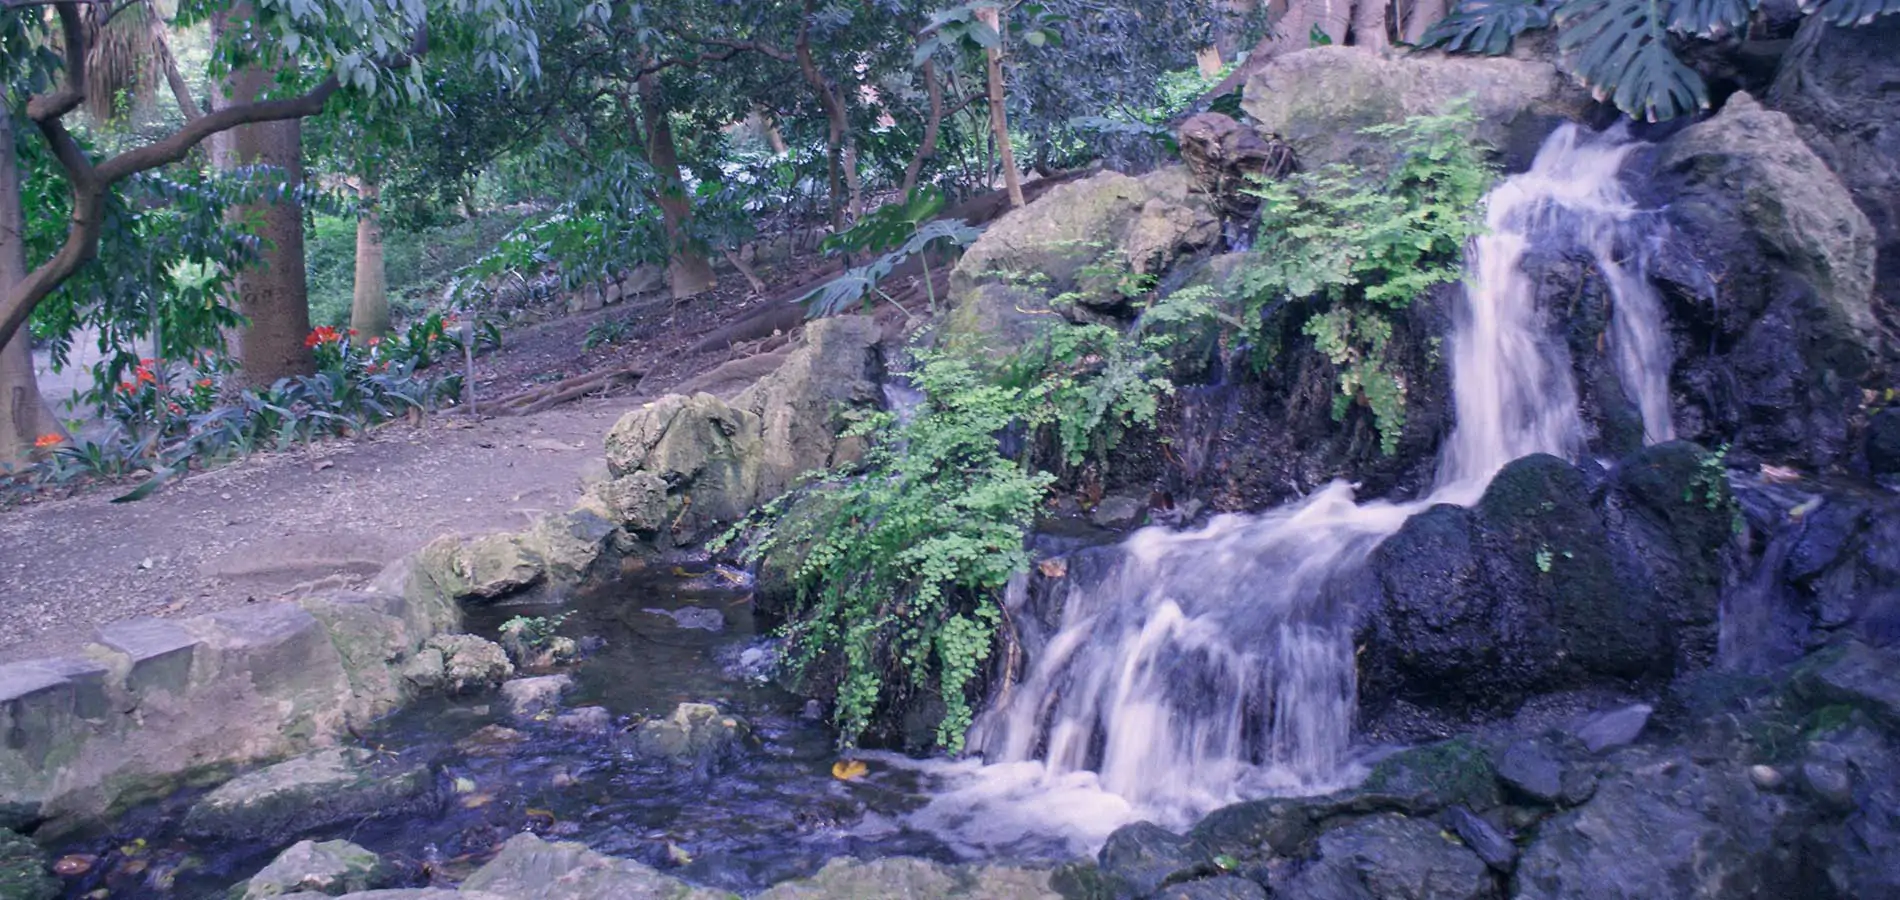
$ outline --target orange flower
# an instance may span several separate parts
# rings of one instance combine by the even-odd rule
[[[128,380],[120,382],[119,389],[122,393],[129,394],[134,393],[137,389],[137,383],[133,381]]]
[[[200,388],[207,389],[212,388],[214,384],[213,380],[209,378],[203,378],[196,382],[196,386]]]
[[[358,330],[351,328],[347,330],[348,336],[352,337],[356,337],[358,334]]]
[[[56,433],[47,433],[37,437],[34,443],[34,447],[38,449],[46,449],[54,447],[64,443],[65,439],[63,435]]]
[[[322,344],[338,342],[341,338],[341,334],[333,326],[318,326],[306,337],[305,342],[306,347],[313,348]]]
[[[141,383],[155,383],[155,373],[150,369],[142,365],[135,370],[136,380]]]
[[[367,340],[367,345],[373,348],[379,346],[381,342],[381,337],[377,336],[372,336]]]
[[[168,410],[174,415],[181,415],[184,411],[180,405],[174,402],[168,404]]]

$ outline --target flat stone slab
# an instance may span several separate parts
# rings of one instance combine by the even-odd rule
[[[79,726],[79,720],[101,720],[110,708],[104,689],[108,668],[94,661],[72,658],[48,658],[0,666],[0,764],[13,755],[35,770],[46,764],[57,747],[77,745],[89,734]]]
[[[188,812],[182,825],[187,833],[198,836],[239,840],[282,840],[316,828],[361,819],[434,812],[441,803],[428,767],[391,764],[364,750],[334,748],[307,754],[240,776],[205,795]]]
[[[155,688],[183,694],[189,682],[191,666],[200,639],[176,622],[156,618],[144,617],[109,623],[99,628],[97,634],[98,643],[131,659],[126,688],[136,695]]]

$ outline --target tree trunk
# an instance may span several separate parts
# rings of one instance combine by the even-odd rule
[[[287,194],[282,201],[254,204],[237,209],[234,216],[257,223],[264,243],[260,264],[240,272],[235,280],[238,310],[247,320],[237,331],[236,351],[240,381],[250,386],[268,385],[281,378],[314,373],[314,356],[304,342],[310,331],[303,237],[303,213],[293,194]],[[291,188],[302,186],[301,120],[292,120],[244,125],[230,130],[228,163],[233,166],[268,165],[281,170]],[[266,64],[253,64],[232,74],[228,94],[234,103],[253,102],[274,81],[275,71]],[[234,14],[232,25],[244,21]]]
[[[696,295],[716,286],[717,277],[707,256],[693,245],[686,228],[692,213],[691,201],[680,173],[677,150],[666,109],[659,95],[659,86],[654,75],[645,75],[638,80],[638,90],[649,164],[660,178],[657,202],[661,209],[667,245],[669,281],[673,298],[677,300]]]
[[[1002,63],[1000,11],[998,7],[991,6],[976,9],[977,18],[997,32],[999,45],[987,49],[989,102],[991,113],[991,127],[1000,157],[1007,191],[1013,207],[1019,208],[1025,205],[1020,179],[1008,133],[1005,105],[1006,95]]]
[[[922,141],[906,168],[902,184],[902,191],[905,197],[909,196],[916,187],[924,164],[935,156],[941,128],[944,106],[943,92],[933,61],[927,59],[922,63],[921,72],[929,107]]]
[[[1351,40],[1355,45],[1375,51],[1382,51],[1390,47],[1390,40],[1387,33],[1388,0],[1357,0],[1353,7],[1351,26]]]
[[[379,185],[373,180],[365,178],[359,183],[358,190],[361,207],[358,213],[353,298],[349,327],[365,337],[386,335],[391,331],[390,311],[387,292],[383,231],[380,224]]]
[[[1446,15],[1448,11],[1447,0],[1413,0],[1410,4],[1400,8],[1406,10],[1403,14],[1401,36],[1406,43],[1415,45],[1420,41],[1427,30]]]
[[[26,463],[33,453],[35,439],[44,434],[64,432],[41,395],[32,362],[30,329],[22,328],[0,350],[0,471]],[[26,266],[21,184],[11,112],[0,103],[0,295],[26,279]]]

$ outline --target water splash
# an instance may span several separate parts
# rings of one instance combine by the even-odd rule
[[[1620,252],[1636,212],[1616,177],[1631,144],[1564,125],[1545,142],[1530,170],[1501,182],[1485,199],[1488,230],[1468,251],[1464,297],[1451,340],[1457,427],[1445,448],[1434,492],[1420,502],[1355,502],[1351,486],[1337,481],[1296,503],[1257,515],[1224,515],[1192,533],[1147,528],[1126,539],[1117,571],[1099,582],[1067,586],[1058,629],[1038,651],[1024,679],[979,719],[969,741],[990,763],[918,764],[944,778],[945,788],[912,822],[978,851],[1003,849],[1024,834],[1059,835],[1072,853],[1095,846],[1115,827],[1138,816],[1180,826],[1212,808],[1247,797],[1332,790],[1357,777],[1350,754],[1357,685],[1350,608],[1327,588],[1415,513],[1437,503],[1473,504],[1500,467],[1537,451],[1575,458],[1585,443],[1568,353],[1552,336],[1522,260],[1535,241],[1555,227],[1571,232],[1596,256],[1614,293],[1619,364],[1655,440],[1668,435],[1667,352],[1660,340],[1660,307],[1637,267]],[[1013,618],[1025,618],[1023,591],[1008,596]]]

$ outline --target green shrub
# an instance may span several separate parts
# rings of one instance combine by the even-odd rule
[[[1447,115],[1414,117],[1400,123],[1363,130],[1396,148],[1389,171],[1377,174],[1341,164],[1258,184],[1251,190],[1262,199],[1259,239],[1232,287],[1244,297],[1244,330],[1257,347],[1265,343],[1260,331],[1267,309],[1293,300],[1312,310],[1301,329],[1340,370],[1333,415],[1340,420],[1355,402],[1370,408],[1384,453],[1395,453],[1405,423],[1406,384],[1388,354],[1397,314],[1433,287],[1459,278],[1464,244],[1480,230],[1479,203],[1494,178],[1494,171],[1467,135],[1474,116],[1463,108]]]

